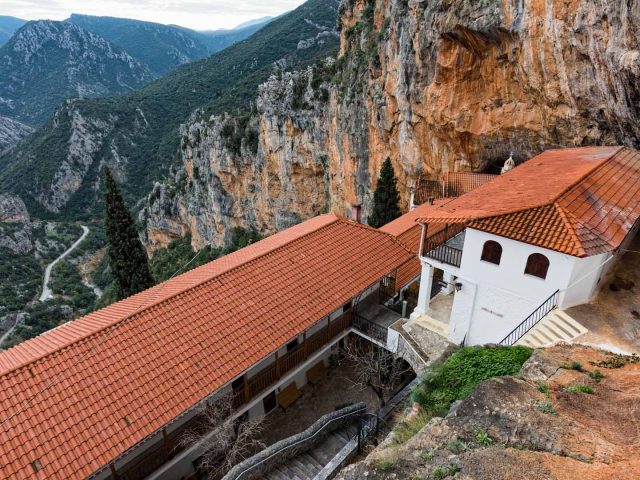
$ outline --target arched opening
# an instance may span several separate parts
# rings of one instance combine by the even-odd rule
[[[544,254],[534,253],[528,257],[528,258],[525,270],[525,274],[532,275],[538,277],[542,279],[546,279],[550,263],[548,258]]]
[[[502,253],[502,247],[497,241],[490,240],[484,243],[481,258],[481,260],[498,265],[500,265]]]

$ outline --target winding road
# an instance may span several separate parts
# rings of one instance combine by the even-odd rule
[[[80,237],[74,244],[51,263],[46,267],[43,283],[42,293],[39,299],[40,302],[44,302],[53,297],[52,292],[48,285],[53,267],[60,261],[70,254],[86,237],[90,232],[89,228],[83,225],[82,227],[83,233]]]

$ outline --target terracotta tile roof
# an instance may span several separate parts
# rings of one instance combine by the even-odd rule
[[[91,474],[225,384],[389,272],[411,259],[414,255],[390,235],[327,214],[308,221],[121,302],[0,353],[0,478],[79,478]],[[38,459],[42,468],[36,473],[31,465]]]
[[[425,204],[430,197],[436,199],[457,197],[467,193],[494,179],[497,175],[470,172],[445,172],[440,180],[418,179],[414,197],[414,205],[420,205]]]
[[[438,223],[465,223],[470,227],[576,256],[587,256],[613,250],[619,246],[640,216],[640,152],[618,147],[584,147],[580,148],[547,151],[477,189],[442,206],[430,208],[418,221],[431,226]]]
[[[415,254],[414,260],[403,265],[398,268],[396,280],[396,286],[398,290],[403,287],[421,273],[421,265],[418,255],[422,230],[422,226],[416,222],[431,205],[426,204],[417,207],[391,222],[379,228],[379,230],[394,236]],[[440,199],[434,201],[434,206],[443,205],[453,199]],[[443,226],[431,231],[435,233],[445,226]]]

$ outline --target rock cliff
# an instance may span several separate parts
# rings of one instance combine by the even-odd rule
[[[548,148],[594,144],[621,144],[640,147],[640,99],[639,2],[624,2],[512,0],[343,0],[339,9],[340,54],[333,65],[318,65],[309,71],[276,75],[260,88],[255,118],[250,123],[258,128],[255,152],[242,148],[239,154],[230,154],[221,135],[225,118],[198,119],[183,128],[188,141],[182,155],[183,166],[169,183],[185,177],[187,188],[167,202],[164,185],[157,185],[152,196],[162,201],[142,212],[151,249],[189,230],[196,246],[208,243],[221,244],[228,226],[252,226],[268,232],[325,209],[346,213],[352,204],[361,204],[366,220],[379,167],[388,156],[392,160],[402,194],[402,207],[407,208],[410,189],[419,175],[435,176],[444,171],[480,171],[498,168],[511,153],[518,162]],[[201,177],[199,186],[191,188],[189,170],[197,163],[199,172],[206,162],[207,177]]]
[[[445,418],[436,417],[405,443],[393,446],[393,442],[385,442],[364,460],[349,466],[338,474],[337,480],[369,479],[374,480],[419,478],[424,479],[453,478],[463,480],[505,479],[514,480],[563,480],[567,479],[604,480],[637,478],[640,468],[638,423],[640,419],[637,382],[640,369],[637,356],[622,357],[581,346],[558,345],[546,350],[537,350],[524,366],[517,377],[498,377],[485,381],[469,396],[453,407]],[[577,362],[584,370],[569,369],[570,362]]]
[[[0,116],[0,155],[4,153],[13,147],[21,140],[30,134],[33,130],[32,128],[24,124],[4,116]]]

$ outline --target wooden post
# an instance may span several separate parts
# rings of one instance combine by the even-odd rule
[[[330,326],[331,326],[330,316],[328,316],[327,319],[327,328],[326,343],[330,343],[329,342],[331,338]]]
[[[164,451],[166,456],[169,456],[171,449],[170,441],[166,430],[165,428],[162,429],[163,443]]]
[[[243,378],[244,380],[244,402],[247,403],[249,402],[250,398],[250,389],[246,373]]]
[[[110,465],[111,475],[113,480],[118,480],[119,477],[118,476],[116,468],[114,463],[111,463]]]
[[[276,374],[276,378],[279,379],[280,379],[281,375],[280,374],[280,360],[278,351],[276,351],[275,354],[275,358]]]
[[[306,329],[303,333],[303,341],[304,357],[305,361],[308,357],[308,351],[307,334]]]

